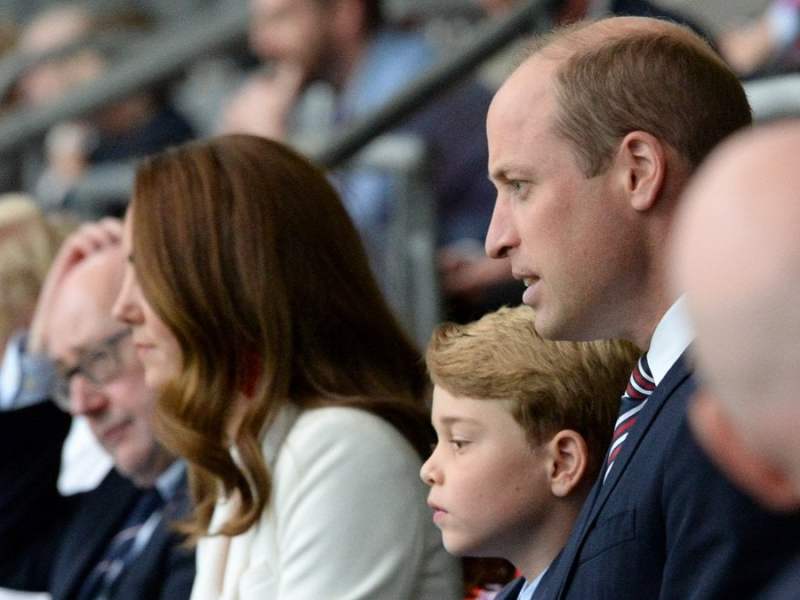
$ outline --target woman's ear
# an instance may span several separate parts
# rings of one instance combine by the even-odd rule
[[[713,460],[737,486],[766,507],[781,511],[789,511],[800,508],[800,498],[786,473],[747,446],[744,439],[729,418],[718,400],[709,391],[698,391],[695,396],[691,405],[689,415],[693,430],[700,443]]]
[[[554,496],[562,498],[569,496],[582,482],[588,466],[588,449],[583,436],[572,430],[561,430],[555,434],[547,444],[547,448],[550,458],[549,478],[551,490]]]
[[[664,185],[667,167],[666,154],[664,145],[657,137],[642,131],[634,131],[627,134],[620,143],[613,165],[618,183],[621,185],[631,207],[638,211],[646,211],[651,209],[657,201]]]

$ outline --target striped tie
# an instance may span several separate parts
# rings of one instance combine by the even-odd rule
[[[646,358],[646,353],[638,361],[632,373],[626,390],[621,398],[620,407],[620,414],[616,422],[611,445],[607,461],[607,466],[603,481],[607,478],[621,449],[623,444],[636,421],[638,414],[646,404],[649,397],[656,386]]]
[[[152,488],[141,495],[131,511],[121,529],[111,541],[104,556],[95,566],[82,585],[78,598],[80,600],[104,599],[109,597],[118,578],[131,561],[138,555],[137,536],[142,528],[164,504],[164,500],[156,488]]]

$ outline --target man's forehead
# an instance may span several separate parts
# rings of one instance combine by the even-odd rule
[[[116,247],[88,258],[67,273],[58,289],[49,315],[48,334],[50,351],[55,358],[61,359],[74,354],[75,350],[91,345],[113,333],[121,327],[113,317],[111,310],[121,286],[121,281],[124,264],[121,250]]]
[[[112,317],[110,306],[100,305],[92,295],[79,288],[66,288],[56,301],[52,311],[48,336],[50,352],[54,359],[64,362],[71,359],[84,350],[94,345],[121,329],[121,325]]]

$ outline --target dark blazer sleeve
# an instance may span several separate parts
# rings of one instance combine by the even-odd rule
[[[60,526],[68,519],[74,502],[60,495],[56,489],[61,459],[61,449],[69,429],[71,418],[49,402],[44,403],[16,410],[0,412],[0,528],[0,585],[21,590],[42,591],[47,589],[50,569],[59,539]]]

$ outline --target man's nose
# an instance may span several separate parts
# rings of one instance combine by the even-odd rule
[[[493,258],[503,258],[507,256],[510,249],[519,243],[518,237],[511,218],[508,203],[498,197],[495,204],[486,238],[485,246],[486,254]]]
[[[90,416],[105,409],[107,402],[107,398],[100,388],[87,379],[83,374],[77,373],[71,378],[69,387],[70,393],[70,407],[72,414],[77,415]]]

